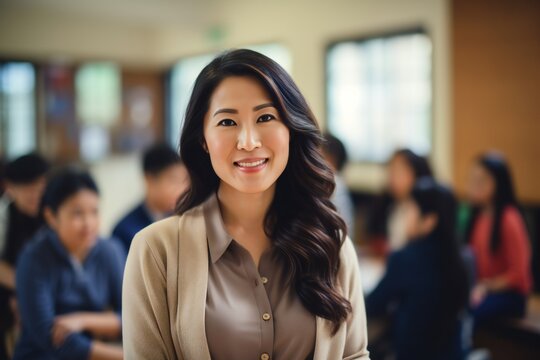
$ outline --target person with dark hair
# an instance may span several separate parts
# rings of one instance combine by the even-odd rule
[[[405,206],[410,196],[411,191],[416,181],[420,178],[425,176],[429,177],[433,176],[430,166],[426,158],[419,155],[408,149],[400,149],[393,154],[388,163],[387,170],[387,188],[384,194],[380,197],[376,203],[368,224],[368,232],[374,237],[383,237],[387,242],[389,249],[392,251],[398,250],[404,246],[407,241],[404,229],[404,222]]]
[[[180,141],[180,150],[191,180],[191,186],[179,201],[176,216],[151,225],[136,235],[127,260],[123,294],[123,341],[126,358],[209,359],[368,359],[365,314],[358,262],[354,247],[347,235],[346,226],[330,199],[334,189],[334,177],[321,152],[322,137],[315,118],[290,75],[272,59],[251,50],[234,50],[220,55],[207,65],[197,77],[187,109]]]
[[[120,347],[104,343],[105,339],[119,339],[121,331],[121,285],[126,254],[118,242],[99,239],[99,203],[98,188],[89,173],[67,168],[54,175],[47,184],[42,201],[42,212],[48,227],[39,233],[21,254],[16,274],[16,288],[22,327],[21,335],[15,349],[14,359],[122,359],[122,351]]]
[[[391,316],[391,344],[397,360],[413,359],[417,360],[464,359],[464,350],[461,345],[461,328],[460,321],[467,308],[469,289],[466,270],[461,258],[458,243],[455,236],[456,201],[451,191],[435,182],[432,178],[425,177],[418,180],[405,204],[405,231],[408,243],[400,250],[396,251],[390,255],[386,272],[380,283],[366,299],[366,310],[369,318],[380,316]]]
[[[487,153],[477,159],[472,170],[468,191],[468,195],[473,207],[466,238],[475,257],[477,282],[473,289],[471,297],[472,313],[477,325],[503,317],[522,317],[525,313],[527,296],[531,290],[532,280],[530,265],[531,254],[529,238],[525,222],[518,205],[509,166],[501,155],[494,153]]]
[[[47,172],[49,168],[48,162],[40,155],[32,153],[15,159],[7,163],[4,170],[6,192],[0,200],[0,330],[0,356],[4,355],[8,350],[4,347],[8,334],[12,333],[16,323],[16,319],[14,307],[15,271],[17,260],[21,251],[24,247],[43,224],[42,220],[39,215],[39,203],[45,185]]]
[[[144,154],[142,160],[142,169],[144,173],[145,190],[145,199],[123,217],[113,229],[112,236],[118,238],[123,244],[128,252],[132,240],[136,233],[154,222],[169,216],[173,213],[177,199],[189,184],[186,170],[179,156],[169,145],[163,144],[156,144],[147,149]]]
[[[347,225],[348,233],[354,235],[355,232],[354,223],[355,216],[353,203],[347,186],[342,176],[342,172],[347,162],[348,158],[345,146],[338,138],[326,132],[322,146],[323,154],[334,173],[335,179],[335,189],[331,199],[340,214],[344,219]]]

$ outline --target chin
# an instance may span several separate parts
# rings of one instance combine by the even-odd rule
[[[272,184],[268,185],[269,184],[238,184],[238,186],[233,186],[234,189],[241,193],[250,194],[257,194],[262,193],[270,189]]]

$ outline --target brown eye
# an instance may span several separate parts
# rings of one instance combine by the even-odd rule
[[[276,119],[276,117],[274,115],[270,114],[265,114],[261,116],[257,119],[257,122],[267,122]]]
[[[224,119],[218,122],[218,126],[232,126],[236,125],[236,124],[233,120],[229,119]]]

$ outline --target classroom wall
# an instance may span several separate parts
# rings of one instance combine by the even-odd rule
[[[459,191],[463,192],[472,159],[484,150],[495,149],[505,153],[513,168],[518,195],[524,202],[540,202],[540,13],[540,2],[536,0],[501,0],[481,1],[453,0],[451,27],[452,31],[453,115],[454,181]]]
[[[296,1],[230,0],[225,1],[201,1],[202,5],[190,10],[197,21],[186,22],[190,17],[180,10],[178,23],[167,21],[156,23],[143,22],[129,23],[124,17],[117,21],[105,16],[97,18],[69,12],[46,12],[39,8],[5,8],[0,13],[0,55],[40,59],[58,57],[74,61],[85,59],[113,59],[129,66],[166,68],[183,56],[209,52],[226,48],[280,41],[290,49],[293,61],[292,74],[324,128],[325,114],[325,79],[324,59],[326,47],[332,40],[357,37],[423,26],[434,40],[434,108],[433,112],[434,146],[432,158],[436,172],[443,180],[452,179],[452,127],[450,121],[450,78],[449,0],[372,0]],[[357,165],[347,168],[347,182],[355,189],[372,190],[382,186],[383,168],[379,165]]]

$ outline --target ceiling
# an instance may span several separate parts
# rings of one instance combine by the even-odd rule
[[[202,26],[210,24],[214,19],[215,15],[219,13],[218,7],[224,4],[218,0],[0,0],[0,11],[8,9],[23,12],[41,12],[45,14],[53,14],[70,16],[129,23],[136,25],[160,26],[169,25],[181,27],[186,26],[192,27],[197,25]]]

